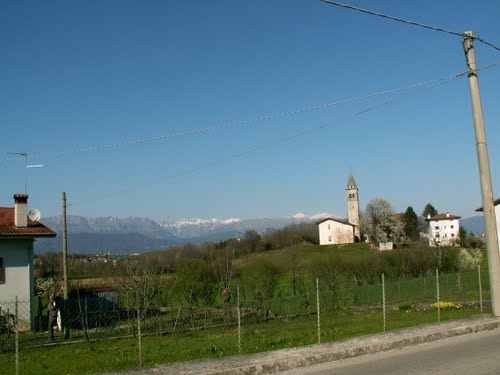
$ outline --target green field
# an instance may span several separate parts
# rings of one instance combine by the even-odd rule
[[[319,303],[321,341],[326,342],[384,331],[383,296],[385,294],[386,318],[386,330],[394,329],[489,312],[487,305],[479,310],[479,300],[489,300],[488,276],[483,258],[480,281],[477,268],[437,274],[431,269],[414,276],[408,274],[409,266],[405,264],[399,265],[396,251],[381,258],[366,245],[360,244],[341,247],[306,245],[254,254],[236,259],[232,286],[233,294],[230,305],[225,305],[220,294],[216,292],[211,303],[207,304],[203,294],[196,300],[186,298],[186,288],[171,288],[169,283],[175,281],[171,274],[160,280],[162,286],[143,307],[141,323],[142,365],[147,366],[188,360],[219,357],[238,354],[237,299],[241,307],[241,353],[251,353],[312,344],[318,342],[317,307]],[[119,297],[119,314],[110,317],[97,314],[95,305],[92,314],[85,314],[90,301],[79,301],[77,313],[79,323],[90,325],[86,331],[80,328],[71,330],[71,342],[64,340],[61,332],[56,332],[54,341],[48,344],[46,332],[20,333],[20,374],[76,374],[122,370],[139,366],[136,308],[128,293]],[[0,359],[0,374],[12,374],[15,368],[14,334],[0,333],[1,350]],[[454,307],[438,310],[431,305],[438,301],[437,286],[439,282],[439,301],[455,303]],[[384,290],[381,272],[389,261],[393,263],[384,277]],[[206,291],[203,284],[192,283],[190,287]],[[393,271],[400,268],[406,270],[403,274]],[[90,342],[84,342],[85,333]]]
[[[114,340],[104,340],[88,344],[84,343],[20,350],[20,374],[81,374],[129,369],[139,367],[138,341],[136,338]],[[180,334],[142,337],[142,366],[149,366],[205,358],[213,358],[238,354],[238,339],[236,327],[226,327]],[[276,319],[244,326],[242,330],[241,353],[252,353],[307,345],[317,343],[317,315],[288,319]],[[356,336],[376,333],[383,331],[383,317],[381,311],[361,311],[341,310],[321,314],[321,342],[328,342]],[[397,310],[389,312],[387,316],[388,325],[387,329],[396,329],[420,324],[436,322],[436,311]],[[15,361],[14,352],[0,354],[0,374],[15,374]],[[478,309],[441,311],[441,320],[460,318],[479,313]]]

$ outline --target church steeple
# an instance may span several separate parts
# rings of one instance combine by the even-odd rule
[[[355,236],[359,241],[360,237],[360,232],[359,227],[360,223],[359,202],[358,188],[354,179],[354,178],[350,172],[346,189],[347,201],[348,221],[355,226]]]

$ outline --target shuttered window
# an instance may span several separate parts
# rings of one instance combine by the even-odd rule
[[[3,259],[4,258],[0,257],[0,284],[6,283],[5,282],[5,273],[4,268]]]

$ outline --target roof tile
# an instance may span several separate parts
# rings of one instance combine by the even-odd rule
[[[14,208],[0,207],[0,236],[5,237],[11,236],[44,237],[52,237],[56,236],[56,232],[40,223],[40,222],[33,221],[28,218],[28,226],[25,228],[20,228],[15,225],[14,216]]]

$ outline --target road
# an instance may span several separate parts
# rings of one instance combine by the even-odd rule
[[[424,374],[429,375],[436,374],[471,375],[500,374],[500,328],[490,331],[483,331],[478,333],[459,336],[401,349],[369,355],[292,370],[278,373],[284,375],[325,375],[329,374],[340,375],[356,375],[360,374],[381,375],[390,375],[403,374],[407,375]]]

